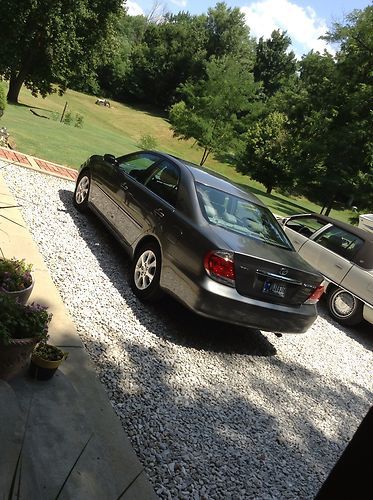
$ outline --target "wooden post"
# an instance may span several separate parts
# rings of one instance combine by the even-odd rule
[[[63,122],[63,120],[68,104],[67,100],[66,102],[63,110],[63,112],[61,116],[60,122]]]

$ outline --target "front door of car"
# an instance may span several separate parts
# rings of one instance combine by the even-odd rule
[[[162,232],[171,230],[170,221],[175,210],[174,207],[176,200],[180,174],[177,166],[167,160],[162,160],[155,165],[151,173],[145,180],[143,184],[135,186],[132,184],[128,186],[127,195],[127,209],[133,222],[132,239],[131,244],[135,241],[140,234],[153,233],[160,235]]]
[[[110,175],[105,180],[105,187],[111,202],[110,206],[104,214],[109,221],[114,227],[118,233],[127,243],[131,244],[142,231],[143,227],[141,213],[134,217],[134,204],[133,199],[137,199],[140,207],[143,190],[143,183],[150,174],[156,162],[160,159],[158,155],[151,153],[141,152],[118,158],[116,166],[110,171]]]
[[[308,241],[313,234],[322,228],[326,224],[318,221],[316,217],[312,216],[308,216],[306,217],[291,217],[286,220],[284,224],[283,228],[285,232],[294,246],[295,250],[299,252],[301,247]]]

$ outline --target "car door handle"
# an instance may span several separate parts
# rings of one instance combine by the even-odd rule
[[[339,264],[335,264],[335,267],[339,269],[343,269],[343,266]]]
[[[153,213],[158,216],[158,217],[163,218],[165,214],[164,213],[162,209],[160,208],[158,208],[154,210]]]
[[[128,189],[128,185],[125,183],[123,183],[119,186],[125,191],[129,190]]]

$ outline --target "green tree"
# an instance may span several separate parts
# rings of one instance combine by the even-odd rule
[[[176,15],[167,14],[161,23],[148,23],[141,42],[134,47],[131,56],[131,69],[124,83],[127,95],[141,101],[149,102],[163,108],[168,107],[173,101],[176,89],[180,84],[184,83],[191,77],[197,79],[202,76],[206,55],[205,45],[206,41],[204,22],[204,16],[195,16],[185,13],[180,13]]]
[[[261,36],[256,47],[256,56],[254,68],[254,73],[255,81],[262,81],[264,94],[268,97],[272,96],[295,75],[297,66],[294,51],[287,52],[291,44],[291,39],[285,33],[278,30],[274,30],[269,39],[265,40]]]
[[[212,58],[206,67],[206,78],[197,82],[189,82],[179,87],[184,99],[172,106],[170,112],[170,120],[175,136],[184,139],[194,138],[199,146],[204,150],[200,164],[204,164],[210,153],[226,154],[233,148],[237,138],[237,131],[242,120],[249,115],[255,107],[258,86],[254,83],[252,74],[241,63],[230,57],[224,57],[220,59]]]
[[[209,8],[207,13],[206,22],[207,44],[206,43],[207,59],[213,56],[220,57],[228,55],[243,58],[246,62],[249,61],[253,64],[255,55],[255,42],[250,37],[249,29],[245,22],[245,17],[238,7],[231,8],[227,6],[225,2],[218,2],[215,7]]]
[[[365,206],[369,205],[368,199],[373,197],[371,187],[373,156],[371,103],[373,96],[372,75],[371,71],[373,48],[372,37],[373,9],[369,7],[361,11],[354,11],[347,19],[346,25],[337,24],[325,38],[339,44],[336,56],[326,53],[322,54],[311,52],[301,59],[298,77],[292,80],[290,85],[283,86],[266,104],[288,115],[291,135],[291,155],[289,159],[296,184],[296,190],[322,206],[327,215],[335,202],[360,204]],[[367,185],[366,192],[362,184]]]
[[[292,183],[292,171],[290,161],[290,146],[291,142],[288,128],[288,119],[286,115],[276,111],[270,113],[266,116],[252,125],[245,135],[244,146],[237,155],[235,161],[236,168],[239,172],[250,175],[251,178],[263,184],[266,188],[269,195],[274,187],[289,187]]]
[[[131,44],[131,48],[129,60],[130,69],[123,80],[123,94],[128,98],[150,103],[163,108],[167,108],[177,100],[177,87],[189,80],[197,81],[206,78],[205,65],[212,57],[219,58],[225,56],[231,56],[241,61],[244,66],[252,67],[254,63],[255,51],[255,43],[249,36],[249,30],[245,24],[244,17],[238,8],[229,8],[223,3],[218,3],[215,8],[210,8],[207,14],[197,15],[192,15],[187,12],[180,12],[176,15],[170,14],[163,14],[162,19],[155,22],[146,19],[146,28],[141,39]]]
[[[0,48],[0,73],[10,80],[8,101],[16,103],[23,83],[35,95],[40,94],[45,96],[52,91],[52,84],[57,83],[62,91],[77,74],[87,79],[94,78],[100,52],[104,49],[104,41],[110,30],[111,15],[119,11],[122,2],[118,0],[103,0],[99,2],[95,0],[16,0],[2,0],[0,22],[1,43]]]

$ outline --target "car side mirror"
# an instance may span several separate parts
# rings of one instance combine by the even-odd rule
[[[111,154],[105,154],[103,157],[104,161],[105,161],[111,164],[116,166],[118,164],[117,160],[115,156]]]

